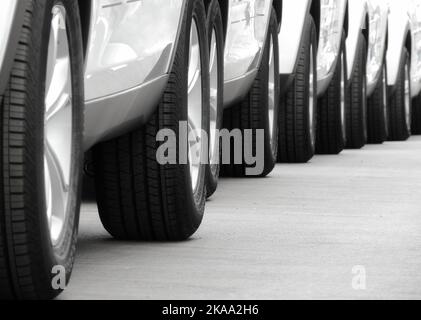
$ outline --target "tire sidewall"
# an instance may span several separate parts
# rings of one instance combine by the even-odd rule
[[[309,125],[308,130],[308,134],[309,154],[314,155],[316,151],[317,140],[318,114],[317,79],[317,42],[316,27],[313,18],[311,18],[308,23],[308,27],[310,36],[309,53],[309,57],[313,57],[313,104],[313,132],[314,138],[311,134],[310,121],[310,91],[310,77],[311,67],[310,58],[308,59],[306,76],[307,78],[306,80],[308,84],[306,87],[308,92],[306,93],[307,105],[308,106],[306,111],[307,117],[306,121]],[[314,143],[311,142],[314,141]]]
[[[410,57],[408,51],[405,47],[402,52],[396,86],[390,90],[389,105],[389,129],[390,135],[389,139],[394,140],[406,140],[411,134],[411,124],[409,128],[406,121],[405,99],[406,101],[405,92],[405,68],[408,67],[409,73],[409,89],[411,93]],[[410,103],[410,111],[412,114],[412,99],[408,102]],[[397,120],[393,116],[394,114],[399,115]]]
[[[41,36],[38,49],[31,52],[34,64],[38,61],[35,73],[36,79],[33,84],[38,92],[35,103],[44,109],[46,68],[48,53],[49,34],[51,25],[52,9],[57,4],[63,5],[66,10],[66,16],[71,64],[73,108],[72,116],[73,136],[71,171],[72,180],[69,189],[68,213],[62,237],[58,244],[53,246],[51,240],[49,226],[46,215],[43,149],[44,151],[44,112],[39,112],[34,129],[38,132],[36,139],[37,151],[34,155],[36,168],[32,174],[37,182],[37,211],[39,222],[39,230],[33,230],[39,235],[41,242],[37,250],[41,250],[43,258],[41,260],[45,265],[41,267],[42,272],[48,273],[44,277],[53,279],[52,269],[57,266],[63,267],[66,273],[66,285],[69,280],[73,266],[78,228],[81,191],[81,173],[83,154],[82,148],[83,120],[83,64],[80,25],[76,3],[72,1],[47,0],[36,4],[37,8],[34,13],[32,39],[34,43],[39,31]],[[46,288],[55,291],[52,287]]]
[[[269,68],[270,54],[270,43],[273,42],[273,48],[274,70],[279,70],[279,56],[277,32],[277,23],[276,14],[272,8],[271,12],[267,35],[262,56],[259,72],[260,85],[253,87],[251,92],[259,98],[259,111],[260,115],[259,127],[254,129],[262,129],[264,132],[264,159],[259,159],[260,163],[264,163],[264,172],[256,177],[267,176],[274,168],[278,157],[279,125],[279,107],[280,103],[279,82],[279,75],[274,76],[275,86],[274,117],[274,125],[277,129],[273,137],[274,142],[272,147],[271,140],[269,110],[269,82],[270,72]],[[253,132],[254,141],[253,142],[256,146],[261,142],[257,140],[257,132]],[[262,155],[257,154],[257,146],[256,147],[250,148],[256,152],[255,156],[258,157]]]
[[[368,106],[367,91],[367,71],[366,73],[367,67],[367,41],[364,35],[360,33],[358,48],[358,60],[361,65],[360,71],[362,71],[358,74],[359,80],[359,84],[361,87],[360,91],[361,97],[361,116],[360,123],[362,130],[363,135],[364,143],[366,143],[368,139],[368,134],[367,111]]]
[[[411,60],[409,54],[407,50],[405,50],[404,60],[403,79],[403,85],[404,93],[403,91],[404,101],[403,107],[404,118],[406,121],[406,100],[405,91],[406,71],[406,67],[408,71],[409,93],[409,110],[408,110],[410,118],[408,124],[405,120],[404,127],[409,137],[412,133],[412,107],[411,86]]]
[[[217,99],[218,109],[216,128],[216,130],[220,130],[222,128],[224,107],[223,103],[224,81],[224,34],[221,13],[218,0],[212,0],[211,4],[209,5],[207,19],[208,44],[210,45],[213,31],[215,31],[217,40],[217,49],[216,58],[218,61],[218,95]],[[210,197],[215,192],[217,188],[220,170],[220,164],[216,164],[212,165],[211,162],[207,168],[206,180],[207,190],[207,196]],[[222,147],[219,142],[219,153],[221,156]]]
[[[342,88],[342,83],[340,86],[340,100],[341,98],[340,105],[342,109],[342,103],[343,103],[344,110],[340,110],[340,114],[345,113],[343,115],[344,119],[343,124],[341,118],[341,124],[342,125],[338,126],[339,133],[343,138],[343,149],[347,142],[347,128],[346,113],[347,97],[348,75],[347,57],[346,40],[346,34],[344,30],[343,32],[341,43],[341,54],[340,58],[341,70],[341,77],[344,76],[344,88]],[[342,94],[344,101],[342,102]]]
[[[206,16],[204,6],[202,0],[192,0],[187,3],[185,23],[183,23],[183,34],[178,45],[184,47],[183,63],[184,67],[176,66],[173,67],[177,69],[176,73],[181,73],[184,82],[183,87],[187,89],[182,93],[178,102],[179,108],[179,121],[188,121],[188,115],[187,76],[188,72],[190,44],[189,37],[193,19],[196,19],[196,23],[198,30],[201,54],[202,74],[202,129],[209,135],[209,100],[210,96],[209,87],[209,50],[206,26]],[[187,223],[179,224],[187,229],[179,230],[180,234],[180,238],[185,238],[191,235],[191,230],[197,230],[200,225],[203,218],[206,198],[206,171],[209,166],[201,163],[197,189],[193,191],[191,185],[191,178],[189,162],[187,165],[177,165],[179,173],[178,173],[180,185],[179,192],[184,193],[178,198],[177,211],[183,214],[178,217],[181,221],[188,219]],[[205,159],[208,143],[202,139],[202,155],[201,159]]]
[[[264,110],[265,114],[264,118],[266,123],[264,125],[265,131],[266,151],[266,163],[268,158],[269,160],[266,166],[267,168],[274,167],[278,157],[279,135],[279,121],[280,103],[280,81],[279,74],[275,71],[279,69],[279,46],[277,30],[277,22],[276,13],[272,7],[267,39],[264,54],[264,59],[267,77],[266,88],[266,101]],[[274,68],[275,72],[274,79],[274,124],[272,125],[276,126],[276,130],[273,133],[273,147],[271,143],[269,111],[269,92],[268,94],[269,73],[270,45],[271,39],[273,44],[273,51],[272,59],[274,59]]]
[[[389,115],[389,111],[388,109],[389,105],[388,96],[389,98],[387,81],[388,77],[388,73],[387,66],[385,58],[384,59],[383,64],[380,81],[382,82],[381,84],[382,88],[381,93],[382,91],[383,110],[382,115],[384,119],[384,140],[386,141],[389,135],[389,120],[388,122]]]
[[[347,106],[346,114],[347,146],[349,148],[361,148],[368,142],[368,135],[367,110],[368,106],[367,91],[367,78],[366,74],[367,60],[367,44],[365,36],[361,33],[360,33],[356,50],[356,60],[351,71],[350,76],[351,74],[350,80],[347,85],[348,89],[346,106]],[[358,100],[352,99],[353,89],[356,85],[358,92]]]

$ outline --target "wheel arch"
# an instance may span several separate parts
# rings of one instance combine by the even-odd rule
[[[311,4],[310,10],[310,14],[313,18],[316,25],[317,35],[317,41],[319,41],[320,33],[321,14],[321,5],[320,0],[313,0]]]
[[[349,30],[349,3],[347,0],[346,6],[344,20],[344,28],[346,37],[348,36]]]
[[[393,89],[395,87],[398,77],[400,65],[401,65],[402,57],[406,49],[408,49],[412,47],[411,31],[409,27],[409,23],[400,24],[396,23],[401,20],[395,19],[389,21],[388,36],[388,48],[386,57],[388,73],[388,85]]]
[[[226,36],[228,27],[228,5],[229,7],[228,1],[224,0],[218,0],[221,10],[222,17],[223,23],[223,28],[225,37]]]
[[[412,36],[411,31],[410,29],[407,33],[405,42],[405,46],[407,49],[409,54],[411,55],[412,53]]]
[[[283,1],[281,0],[273,0],[273,7],[277,16],[278,26],[279,29],[281,27],[282,19],[282,7]],[[278,31],[279,33],[279,30]]]
[[[228,26],[228,11],[229,5],[227,0],[217,0],[219,4],[221,11],[223,26],[224,36],[226,37]],[[206,11],[207,14],[209,9],[209,8],[213,0],[204,0],[205,7]]]
[[[221,11],[223,23],[224,36],[225,35],[226,37],[228,26],[229,2],[230,1],[224,0],[217,0],[219,4]],[[282,0],[273,0],[273,8],[274,8],[277,15],[277,16],[279,27],[281,26],[282,16]],[[208,9],[212,1],[213,0],[204,0],[206,11],[208,11]],[[83,0],[79,0],[79,1],[84,2]]]
[[[82,36],[84,52],[84,56],[86,57],[88,47],[88,43],[90,28],[91,19],[92,1],[90,0],[78,0],[78,5],[81,23],[82,31]]]
[[[368,44],[370,32],[370,19],[368,11],[367,10],[365,17],[365,25],[363,27],[363,34]],[[367,44],[367,46],[367,51],[369,48]]]

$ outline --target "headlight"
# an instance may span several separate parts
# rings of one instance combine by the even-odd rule
[[[343,27],[340,25],[342,21],[340,8],[338,0],[323,0],[321,3],[321,14],[320,33],[318,59],[318,75],[319,79],[323,79],[331,72],[334,63],[339,52]]]

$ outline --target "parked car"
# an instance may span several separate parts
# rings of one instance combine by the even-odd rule
[[[412,113],[411,134],[421,134],[421,0],[412,0],[410,4],[409,12],[411,31],[411,95],[413,99],[412,102]]]
[[[238,0],[222,1],[212,0],[209,5],[208,16],[208,29],[213,30],[211,38],[219,40],[214,52],[218,51],[219,62],[211,56],[214,66],[219,65],[219,73],[221,77],[216,84],[216,73],[215,68],[211,68],[211,82],[211,94],[211,143],[211,163],[207,187],[209,196],[213,194],[216,189],[218,178],[220,173],[225,176],[242,177],[248,175],[254,164],[250,164],[246,156],[241,154],[241,150],[249,150],[256,154],[256,144],[261,142],[264,146],[264,153],[261,157],[262,168],[251,174],[257,176],[266,176],[272,171],[276,163],[278,152],[278,120],[279,84],[278,74],[279,64],[279,50],[277,33],[282,9],[280,0]],[[212,133],[222,128],[232,132],[240,132],[243,139],[239,149],[234,146],[224,151],[223,160],[230,159],[221,162],[219,142]],[[263,141],[257,141],[258,130],[264,130]],[[246,139],[247,130],[253,130],[251,139]],[[240,149],[240,158],[234,152]],[[211,44],[211,50],[216,46]]]
[[[279,116],[278,161],[283,162],[308,162],[315,153],[317,104],[317,47],[318,47],[316,22],[318,18],[318,9],[319,1],[305,0],[305,1],[283,0],[282,5],[282,23],[279,32],[279,41],[281,48],[279,54],[280,66],[279,73],[281,92]]]
[[[387,140],[389,134],[388,125],[388,102],[387,79],[387,66],[386,62],[387,44],[388,26],[389,6],[387,1],[379,0],[368,0],[369,24],[368,48],[367,65],[367,135],[368,143],[382,143]]]
[[[71,1],[30,0],[26,1],[8,1],[9,15],[2,25],[12,32],[8,45],[1,48],[8,54],[2,65],[11,65],[11,73],[1,73],[9,85],[3,93],[1,150],[4,156],[1,167],[2,181],[0,248],[0,296],[8,298],[52,298],[64,288],[51,286],[56,266],[62,266],[68,282],[72,269],[78,226],[83,152],[94,146],[97,194],[100,217],[104,226],[115,238],[129,240],[178,240],[188,238],[201,224],[206,198],[205,165],[162,165],[155,159],[159,148],[156,137],[161,129],[171,129],[178,133],[179,121],[187,121],[190,126],[209,132],[209,56],[205,8],[202,0],[180,1],[130,1],[112,4],[107,1]],[[198,130],[194,157],[202,158],[207,152]]]
[[[318,74],[317,88],[318,98],[316,151],[320,154],[337,154],[343,151],[348,141],[349,127],[346,115],[347,108],[346,101],[347,91],[348,87],[347,82],[351,70],[349,67],[348,48],[348,43],[346,40],[350,33],[349,29],[359,24],[356,20],[348,25],[349,6],[352,1],[340,0],[321,1],[320,18],[321,21],[319,47],[317,61],[318,66],[317,70]]]
[[[277,32],[281,9],[279,0],[231,0],[125,1],[114,3],[105,0],[97,1],[8,0],[3,2],[0,17],[0,65],[2,121],[1,146],[2,153],[1,174],[0,251],[0,298],[53,298],[64,289],[55,280],[64,273],[65,283],[69,281],[75,256],[80,204],[81,178],[84,151],[92,150],[98,207],[101,220],[106,230],[118,240],[185,240],[199,228],[203,217],[206,198],[215,191],[220,168],[217,129],[254,129],[251,145],[239,146],[252,149],[258,144],[256,131],[264,129],[265,161],[260,177],[266,175],[273,169],[277,155],[278,121],[278,43]],[[223,165],[223,173],[238,176],[246,175],[251,164],[244,158],[237,162]],[[176,135],[174,145],[169,131]]]
[[[407,140],[411,134],[411,110],[412,106],[411,79],[411,59],[415,59],[412,54],[414,32],[411,35],[411,26],[409,16],[409,12],[411,0],[391,0],[389,3],[390,7],[387,61],[389,96],[389,140],[396,141]],[[419,89],[414,88],[415,91]]]
[[[280,68],[281,90],[279,151],[279,161],[284,162],[308,162],[316,153],[327,154],[338,154],[344,149],[346,137],[345,120],[346,60],[345,42],[347,29],[346,18],[348,4],[346,0],[310,1],[300,1],[284,0],[283,5],[283,11],[282,24],[279,35],[279,41],[283,48],[280,53]]]
[[[348,84],[347,105],[346,111],[347,143],[347,148],[359,149],[366,145],[368,139],[367,116],[367,58],[369,35],[369,14],[367,0],[356,0],[354,1],[348,1],[349,5],[349,18],[348,16],[349,29],[346,43],[347,49]]]

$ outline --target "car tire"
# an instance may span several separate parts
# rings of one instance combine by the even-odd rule
[[[344,32],[341,44],[340,59],[337,63],[334,75],[328,88],[324,95],[318,100],[318,113],[316,147],[316,154],[338,154],[344,150],[346,141],[346,118],[345,112],[347,77],[347,66],[345,40],[345,34]]]
[[[180,146],[188,144],[180,128],[180,123],[188,123],[189,128],[202,129],[207,135],[209,131],[209,53],[206,26],[206,13],[202,0],[192,0],[187,2],[172,70],[162,99],[155,113],[146,125],[137,130],[96,146],[94,152],[95,172],[97,199],[100,217],[104,227],[114,238],[121,240],[164,241],[180,241],[188,239],[198,230],[204,215],[206,196],[205,179],[207,162],[207,139],[196,137],[200,159],[195,163],[190,159],[185,163],[179,160],[188,156],[180,151]],[[161,155],[175,153],[174,163],[161,163],[160,152],[166,143],[157,141],[162,129],[176,134],[176,144]],[[189,92],[194,92],[201,98],[197,102],[201,108],[192,108]],[[189,79],[189,74],[193,75],[198,74],[191,68],[200,67],[201,77]],[[192,121],[190,114],[200,109]],[[198,61],[196,65],[189,66],[192,61]],[[191,39],[197,41],[194,46],[190,43]],[[189,80],[197,79],[197,83],[192,81],[190,88]],[[190,146],[186,153],[195,150]],[[197,59],[189,58],[193,53]],[[200,48],[193,52],[190,48]],[[196,92],[196,87],[202,90]]]
[[[373,144],[381,144],[387,140],[389,134],[388,131],[388,101],[387,78],[387,69],[386,64],[384,64],[380,76],[378,83],[375,90],[372,95],[368,98],[367,113],[368,143]]]
[[[300,50],[299,57],[294,79],[290,87],[280,100],[279,125],[279,142],[278,161],[282,163],[306,163],[314,156],[315,152],[317,121],[317,48],[316,27],[313,19],[310,15],[307,20]]]
[[[222,127],[223,115],[224,66],[224,36],[222,15],[218,0],[212,0],[207,9],[208,14],[207,21],[207,26],[209,41],[210,56],[209,60],[210,66],[210,125],[209,154],[210,162],[207,168],[206,178],[207,196],[210,197],[215,193],[217,189],[220,171],[220,163],[221,147],[220,142],[217,138],[217,134]]]
[[[81,174],[83,166],[83,111],[84,101],[82,32],[77,1],[29,0],[26,5],[25,16],[8,85],[2,100],[0,117],[2,125],[1,138],[0,203],[1,207],[0,216],[0,299],[52,299],[59,295],[69,282],[75,257],[81,194]]]
[[[411,130],[413,135],[421,135],[421,94],[420,94],[415,98],[413,99],[412,104],[412,123]]]
[[[399,72],[396,85],[392,90],[389,100],[389,126],[390,130],[389,135],[389,141],[405,141],[411,136],[411,129],[412,103],[410,85],[410,58],[407,49],[404,49],[403,55],[400,64]]]
[[[238,130],[242,133],[243,143],[241,150],[248,150],[252,152],[252,155],[258,157],[257,161],[262,164],[262,168],[252,167],[242,153],[240,161],[233,161],[239,156],[235,154],[238,149],[231,144],[231,150],[223,150],[221,172],[223,176],[234,177],[243,177],[247,176],[260,177],[264,177],[271,173],[275,166],[278,152],[278,122],[279,80],[278,24],[276,14],[272,9],[269,27],[269,31],[264,50],[261,65],[258,74],[248,95],[243,101],[224,111],[223,127],[231,131]],[[259,158],[263,155],[256,154],[259,132],[263,133],[264,153],[264,159]],[[247,139],[247,131],[252,130],[250,139]],[[226,160],[228,154],[230,162]]]
[[[348,85],[348,102],[346,110],[346,116],[347,140],[346,147],[350,149],[360,149],[366,145],[368,132],[367,131],[367,83],[366,72],[367,50],[366,40],[363,34],[360,34],[357,49],[356,63],[352,71],[350,83]]]

